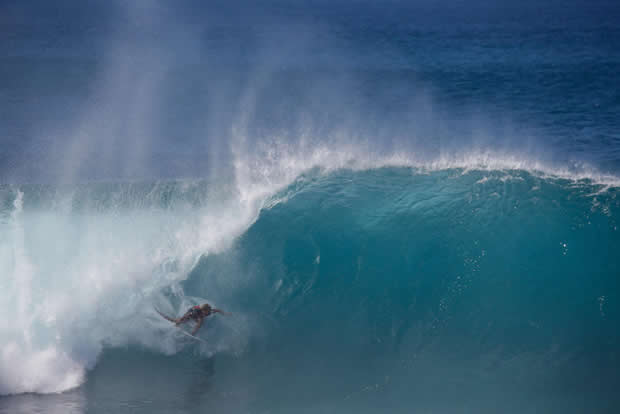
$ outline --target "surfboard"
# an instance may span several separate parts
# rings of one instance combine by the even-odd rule
[[[206,343],[208,342],[204,340],[191,334],[187,332],[183,329],[179,327],[178,327],[181,333],[189,337],[201,342]]]
[[[207,343],[206,341],[191,334],[179,326],[176,326],[182,334],[183,334],[198,341],[205,343]],[[171,317],[163,313],[156,308],[153,309],[163,318],[173,323],[176,323],[177,319]]]

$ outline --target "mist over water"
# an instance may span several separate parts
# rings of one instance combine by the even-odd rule
[[[426,412],[613,412],[617,406],[619,324],[617,191],[620,163],[620,91],[613,85],[620,66],[620,9],[610,2],[526,3],[521,4],[339,1],[335,2],[149,2],[9,2],[0,6],[0,143],[0,393],[0,412],[186,412],[209,408],[233,412]],[[210,319],[203,330],[206,344],[189,341],[154,312],[154,306],[173,316],[204,300],[235,315]]]
[[[540,11],[527,2],[522,8],[468,7],[394,3],[382,8],[369,2],[339,2],[312,6],[299,2],[272,2],[260,8],[247,2],[198,4],[194,2],[95,3],[74,8],[71,3],[51,6],[39,1],[25,6],[9,2],[5,9],[4,29],[12,35],[3,40],[4,139],[2,176],[8,181],[71,181],[87,179],[135,179],[228,176],[236,148],[244,142],[250,152],[254,143],[274,140],[291,145],[301,139],[335,148],[345,143],[370,153],[400,152],[423,161],[469,153],[501,152],[528,161],[534,160],[578,168],[584,163],[607,172],[617,171],[615,143],[617,97],[610,85],[618,63],[616,26],[611,25],[616,9],[575,4],[560,8],[552,6]]]

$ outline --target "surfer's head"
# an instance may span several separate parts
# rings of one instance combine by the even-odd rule
[[[207,314],[211,312],[212,309],[210,305],[206,303],[202,305],[201,308],[202,311]]]

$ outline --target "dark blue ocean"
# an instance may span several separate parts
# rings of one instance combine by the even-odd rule
[[[2,1],[0,8],[0,413],[367,413],[620,413],[620,7],[616,1],[396,1],[344,0],[196,1]],[[233,314],[209,317],[197,335],[203,342],[189,338],[154,311],[180,316],[192,305],[208,302]]]

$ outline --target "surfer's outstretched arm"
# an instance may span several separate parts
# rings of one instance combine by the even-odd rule
[[[230,316],[231,314],[222,310],[213,308],[211,312],[214,313],[220,313],[224,315]]]
[[[204,318],[200,318],[191,333],[193,335],[195,335],[202,325]]]

